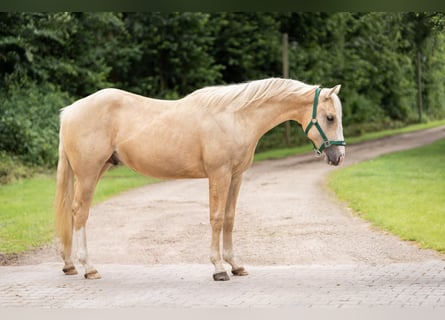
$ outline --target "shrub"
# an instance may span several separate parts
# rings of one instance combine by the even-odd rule
[[[0,185],[9,183],[15,180],[18,180],[23,178],[27,178],[31,177],[34,173],[32,169],[23,164],[22,164],[20,160],[4,152],[0,152]]]
[[[63,107],[73,100],[68,95],[52,84],[43,84],[27,83],[25,79],[20,82],[27,85],[20,85],[16,82],[10,85],[0,106],[0,150],[10,153],[17,156],[22,160],[29,165],[46,166],[55,166],[57,159],[58,134],[59,122],[59,109]]]

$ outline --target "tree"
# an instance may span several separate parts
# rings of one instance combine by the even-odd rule
[[[255,79],[259,79],[268,77],[281,75],[281,34],[279,30],[279,23],[275,18],[276,15],[272,13],[256,12],[247,12],[239,13],[226,12],[212,14],[210,18],[211,24],[215,26],[212,53],[215,59],[215,63],[223,67],[221,71],[224,83],[237,83]]]
[[[124,86],[145,95],[163,97],[177,97],[188,93],[203,86],[217,83],[221,81],[220,67],[214,60],[210,52],[213,41],[213,25],[209,22],[209,14],[199,13],[134,13],[125,15],[124,21],[131,38],[129,45],[137,53],[131,60],[131,65],[122,78]]]
[[[118,14],[110,13],[0,13],[0,46],[1,50],[0,59],[0,69],[3,75],[3,86],[7,86],[8,78],[26,79],[39,82],[51,82],[56,84],[64,90],[75,96],[83,96],[111,84],[108,80],[112,54],[118,47],[117,36],[124,34],[124,27]]]
[[[404,19],[406,23],[405,32],[411,43],[412,51],[415,56],[417,76],[417,95],[418,117],[418,121],[422,122],[423,107],[423,103],[422,72],[422,65],[426,60],[426,56],[424,53],[426,43],[433,33],[434,26],[440,24],[442,20],[438,20],[436,15],[432,13],[420,12],[409,12],[404,15]]]
[[[147,96],[162,98],[178,98],[204,86],[227,83],[235,83],[282,75],[282,33],[289,35],[289,78],[327,87],[342,83],[343,120],[346,136],[421,120],[445,117],[445,90],[443,86],[445,74],[445,37],[441,32],[445,26],[445,15],[441,13],[375,13],[245,12],[202,13],[198,12],[96,13],[20,13],[5,12],[0,15],[0,150],[7,150],[37,163],[53,163],[55,159],[58,123],[58,110],[69,102],[108,86],[117,87]],[[282,146],[284,128],[280,126],[270,132],[259,144],[260,149]],[[291,127],[290,145],[307,141],[300,129]]]

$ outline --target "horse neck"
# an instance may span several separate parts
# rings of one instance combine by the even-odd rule
[[[309,94],[285,99],[277,99],[273,98],[263,102],[255,102],[250,105],[243,108],[238,111],[240,118],[244,120],[245,127],[251,136],[256,142],[267,132],[278,125],[289,120],[293,120],[301,124],[303,120],[311,110],[313,95]]]

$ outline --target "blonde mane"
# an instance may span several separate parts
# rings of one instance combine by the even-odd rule
[[[207,87],[194,91],[183,99],[194,99],[198,104],[209,108],[216,111],[224,110],[227,111],[236,111],[257,101],[263,102],[278,96],[285,97],[290,94],[304,94],[320,86],[317,85],[308,85],[302,82],[296,80],[276,78],[270,78],[259,80],[238,84],[215,86]]]

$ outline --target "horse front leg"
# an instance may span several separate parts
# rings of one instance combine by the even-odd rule
[[[223,258],[226,262],[230,264],[232,268],[232,274],[236,276],[243,276],[248,275],[248,273],[243,266],[239,264],[236,260],[233,249],[233,244],[232,233],[234,224],[236,205],[239,192],[242,181],[242,174],[232,177],[225,211],[225,215],[223,227]]]
[[[220,249],[220,244],[221,232],[223,227],[224,221],[225,209],[230,185],[231,177],[230,173],[224,175],[220,175],[216,177],[209,177],[209,198],[210,220],[212,231],[210,254],[210,260],[213,264],[215,268],[213,279],[216,281],[224,281],[231,280],[223,265]]]

